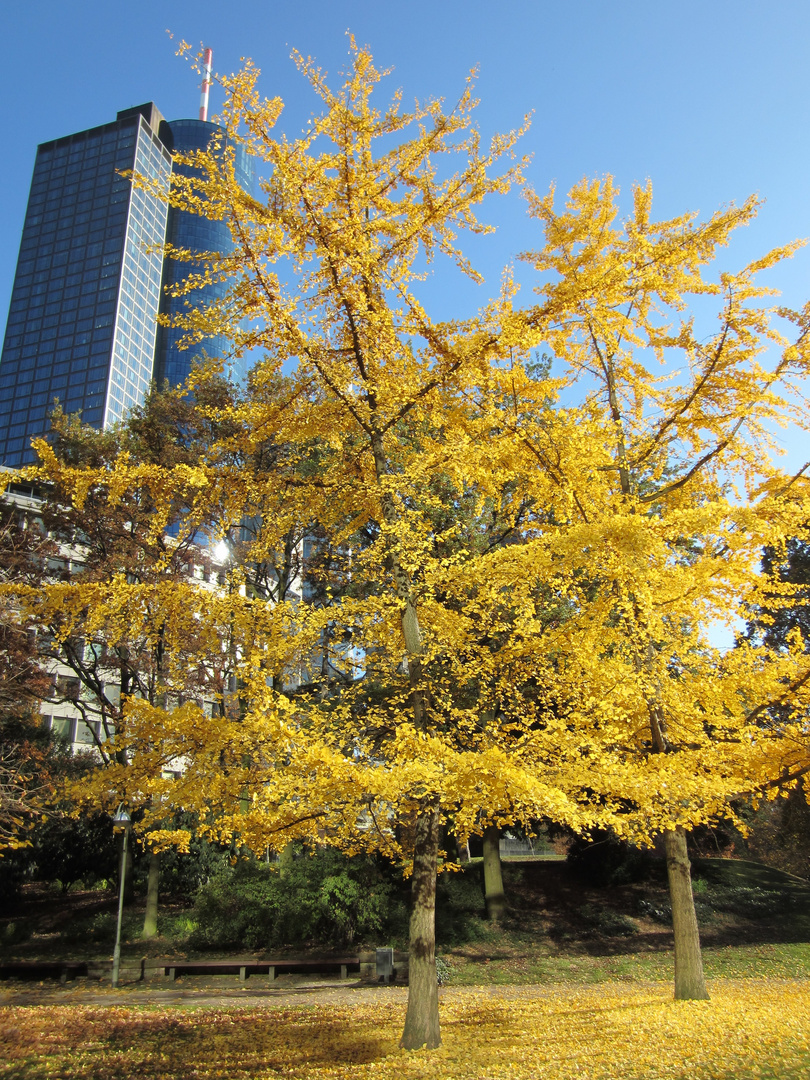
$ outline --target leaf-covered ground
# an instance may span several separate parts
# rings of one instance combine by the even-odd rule
[[[615,1080],[620,1077],[641,1080],[748,1080],[755,1077],[803,1080],[810,1074],[810,981],[760,979],[715,981],[709,1002],[675,1003],[669,986],[492,987],[486,990],[446,990],[442,1001],[443,1047],[438,1051],[409,1053],[395,1048],[404,1015],[405,991],[397,988],[359,996],[355,1004],[328,1002],[292,1007],[270,1004],[208,1009],[88,1005],[13,1007],[0,1009],[1,1077],[17,1080],[131,1080],[184,1080],[289,1078],[293,1080],[338,1080],[440,1077],[447,1080]]]

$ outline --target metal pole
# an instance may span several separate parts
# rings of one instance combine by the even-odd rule
[[[124,899],[128,840],[129,830],[124,828],[120,877],[119,899],[116,938],[114,952],[112,974],[112,987],[117,989],[119,980],[121,935]]]

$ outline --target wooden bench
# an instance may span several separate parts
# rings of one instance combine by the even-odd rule
[[[57,961],[23,960],[25,961],[0,961],[0,979],[5,979],[10,977],[23,978],[58,978],[62,984],[79,976],[88,976],[88,963],[80,961]]]
[[[271,986],[279,974],[318,972],[319,973],[338,972],[341,980],[345,980],[350,970],[359,974],[361,961],[359,955],[336,957],[326,957],[310,959],[272,959],[266,960],[244,959],[213,960],[197,959],[185,960],[163,959],[147,962],[152,971],[156,969],[173,981],[184,975],[238,975],[240,983],[245,983],[251,975],[266,974]]]

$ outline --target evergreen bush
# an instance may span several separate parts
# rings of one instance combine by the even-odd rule
[[[189,943],[198,948],[244,947],[252,950],[317,945],[341,949],[367,939],[379,940],[403,931],[406,921],[405,905],[397,893],[394,870],[370,856],[347,857],[329,848],[302,854],[283,866],[245,860],[218,872],[198,890],[194,910],[195,929]]]

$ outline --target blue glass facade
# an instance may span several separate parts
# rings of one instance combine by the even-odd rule
[[[104,426],[123,418],[128,410],[143,400],[152,379],[157,326],[156,317],[160,302],[160,286],[163,264],[161,246],[165,239],[168,211],[167,205],[153,195],[138,189],[132,189],[122,263],[112,359],[108,386]],[[137,141],[134,166],[137,173],[162,181],[161,187],[168,187],[167,149],[159,139],[143,137]]]
[[[198,267],[163,259],[160,247],[166,241],[191,251],[231,252],[232,243],[228,225],[169,208],[159,197],[136,189],[119,173],[131,170],[152,177],[168,189],[173,150],[205,149],[218,127],[198,120],[165,121],[153,103],[119,112],[114,122],[42,144],[38,147],[0,363],[0,464],[16,467],[34,461],[29,440],[48,431],[48,417],[56,398],[67,413],[80,413],[84,421],[100,428],[121,419],[131,407],[141,402],[152,378],[183,384],[197,355],[228,358],[229,343],[216,337],[184,351],[177,349],[182,330],[157,327],[158,310],[169,315],[223,296],[227,284],[214,284],[183,298],[167,298],[160,291]],[[246,189],[253,190],[252,165],[242,149],[237,147],[237,172]],[[243,364],[233,363],[227,371],[237,381],[245,376]]]
[[[172,158],[158,134],[162,119],[154,104],[120,112],[114,122],[40,145],[37,152],[0,365],[0,462],[15,467],[33,460],[29,439],[48,430],[47,415],[57,398],[66,412],[80,412],[86,422],[100,426],[119,417],[141,398],[151,375],[162,260],[160,252],[148,253],[141,244],[164,241],[167,208],[158,198],[138,192],[118,173],[135,168],[168,181]]]
[[[228,361],[230,344],[225,337],[210,337],[196,346],[181,350],[178,346],[183,334],[181,328],[161,326],[158,330],[158,340],[155,362],[155,377],[160,385],[166,379],[172,386],[184,383],[194,359],[203,356],[226,359],[226,374],[236,381],[242,381],[246,374],[244,357]],[[226,254],[234,250],[231,234],[226,221],[209,220],[198,215],[170,207],[166,240],[172,246],[196,253],[214,252]],[[203,268],[198,264],[166,259],[164,265],[161,313],[170,317],[196,307],[203,307],[224,297],[228,287],[228,282],[215,282],[180,298],[168,296],[164,290]],[[208,149],[212,137],[222,132],[216,125],[205,121],[187,119],[172,121],[168,124],[173,150],[184,153]],[[242,146],[237,146],[235,152],[235,167],[237,179],[244,190],[252,192],[254,184],[252,162]],[[193,171],[186,167],[174,165],[189,175]]]

